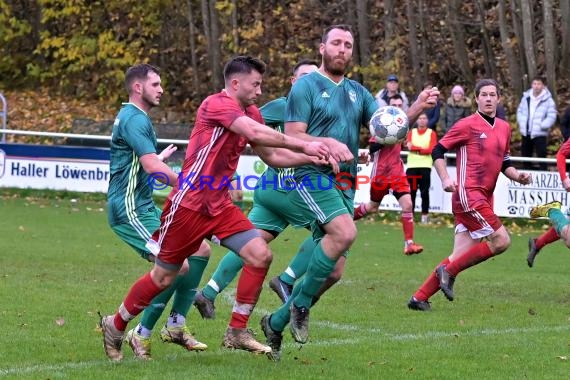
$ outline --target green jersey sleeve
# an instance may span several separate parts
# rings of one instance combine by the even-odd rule
[[[156,153],[156,137],[152,125],[147,117],[141,114],[137,114],[130,117],[128,121],[124,125],[121,134],[126,143],[130,146],[138,157],[151,153]]]

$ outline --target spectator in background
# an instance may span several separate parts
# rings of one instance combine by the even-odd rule
[[[502,104],[498,104],[496,113],[496,117],[503,120],[508,121],[507,118],[506,108]]]
[[[465,97],[465,93],[463,87],[459,85],[455,85],[452,89],[451,94],[447,101],[445,109],[445,115],[444,134],[446,134],[453,125],[459,120],[472,114],[472,104],[470,98]]]
[[[570,106],[569,104],[561,118],[560,125],[561,132],[565,141],[567,141],[570,136]]]
[[[551,94],[546,85],[545,79],[537,76],[533,80],[530,89],[524,92],[520,103],[517,110],[517,122],[522,136],[521,153],[522,157],[532,157],[535,152],[537,157],[542,158],[546,157],[547,149],[547,137],[550,129],[555,123],[557,116],[557,112],[555,104]],[[542,162],[539,166],[539,170],[546,170],[547,165]]]
[[[403,101],[403,110],[407,112],[409,105],[409,101],[405,93],[399,89],[399,85],[397,76],[395,74],[391,74],[387,77],[387,81],[384,89],[380,90],[375,97],[377,104],[381,107],[388,105],[392,96],[399,94]]]
[[[431,155],[433,149],[437,142],[437,136],[434,130],[428,128],[428,119],[427,112],[423,112],[418,118],[417,123],[417,128],[413,128],[407,136],[407,147],[410,152],[407,159],[407,168],[406,173],[411,190],[412,210],[415,210],[415,204],[417,191],[419,187],[422,202],[421,213],[421,224],[428,224],[428,217],[430,201],[429,194],[429,190],[431,183],[431,170],[433,162]]]

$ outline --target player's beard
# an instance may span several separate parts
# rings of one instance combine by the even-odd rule
[[[160,98],[158,98],[149,96],[149,94],[145,92],[143,92],[142,97],[143,102],[150,108],[148,109],[158,106],[160,102]]]
[[[350,59],[343,59],[342,63],[341,63],[334,59],[338,57],[333,57],[326,53],[326,50],[323,55],[323,62],[325,71],[333,75],[343,76],[346,72],[348,66],[350,62]]]

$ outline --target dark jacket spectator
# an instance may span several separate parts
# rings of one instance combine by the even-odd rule
[[[462,87],[456,84],[453,88],[450,96],[447,101],[445,111],[445,115],[444,134],[459,120],[472,114],[472,104],[470,99],[465,96],[464,91]]]

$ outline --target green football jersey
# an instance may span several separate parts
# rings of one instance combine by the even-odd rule
[[[147,211],[155,205],[152,198],[153,190],[149,183],[150,176],[145,172],[140,163],[139,158],[146,154],[157,152],[157,138],[151,120],[145,112],[132,103],[124,103],[114,122],[110,145],[110,178],[107,196],[108,204],[108,220],[111,226],[134,221],[139,214]]]
[[[281,133],[284,133],[284,123],[287,98],[285,97],[280,97],[263,105],[260,109],[260,111],[264,120],[265,124],[271,127]],[[288,181],[293,179],[294,173],[294,168],[277,168],[269,167],[264,174],[266,178],[266,183],[271,184],[273,189],[285,191],[292,186],[288,184]],[[279,186],[273,186],[273,184],[277,184]]]
[[[357,163],[359,144],[360,129],[363,125],[367,125],[373,113],[377,110],[378,106],[370,92],[358,82],[345,78],[340,83],[336,83],[317,71],[300,78],[295,82],[287,99],[286,122],[302,122],[307,124],[307,133],[312,136],[333,138],[347,145],[355,158],[351,163],[341,163],[340,167],[343,177],[355,178],[357,171]],[[310,175],[330,176],[337,185],[336,177],[329,166],[306,165],[296,168],[295,177],[299,181]],[[346,195],[352,198],[354,194],[354,185],[349,190],[345,184],[339,187],[345,189]]]

